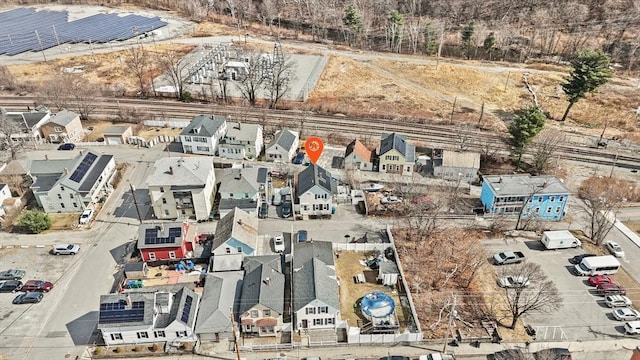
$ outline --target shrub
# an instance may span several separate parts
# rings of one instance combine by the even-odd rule
[[[139,345],[138,345],[134,347],[133,351],[137,352],[141,352],[143,349],[143,347]]]
[[[156,343],[155,343],[151,346],[151,350],[155,352],[159,350],[160,346]]]
[[[98,356],[103,354],[104,352],[104,348],[102,347],[96,347],[96,349],[94,351],[94,355],[98,355]]]
[[[114,351],[115,353],[119,353],[123,352],[123,351],[122,347],[119,346],[115,348]]]
[[[17,226],[23,230],[31,233],[38,234],[45,230],[49,229],[51,225],[51,220],[47,214],[41,211],[33,210],[26,210],[17,218]]]

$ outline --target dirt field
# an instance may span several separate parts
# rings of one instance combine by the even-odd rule
[[[77,228],[78,223],[81,212],[76,213],[68,213],[52,214],[48,214],[52,222],[51,228],[44,232],[53,232],[63,230],[69,230]]]

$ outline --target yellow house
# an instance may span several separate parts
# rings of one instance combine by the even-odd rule
[[[381,137],[381,141],[379,157],[379,164],[378,171],[384,173],[407,175],[412,175],[413,173],[416,158],[415,155],[415,146],[408,143],[405,136],[394,133],[389,134],[383,134]]]

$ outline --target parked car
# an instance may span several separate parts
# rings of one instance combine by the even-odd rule
[[[62,144],[56,149],[61,150],[74,150],[75,148],[75,144],[71,143],[66,143]]]
[[[54,245],[52,252],[55,255],[75,255],[79,252],[80,248],[78,245],[72,244],[63,243],[59,243],[59,244]]]
[[[274,206],[278,206],[281,205],[282,199],[282,197],[280,193],[280,189],[274,189],[272,195],[272,203]]]
[[[305,154],[304,152],[298,152],[294,159],[293,160],[293,164],[295,164],[299,165],[303,163],[304,162]]]
[[[291,216],[292,214],[292,204],[291,200],[283,199],[283,201],[281,207],[281,212],[282,216],[286,218]]]
[[[617,307],[629,307],[632,305],[632,301],[626,296],[622,295],[609,295],[605,297],[605,303],[607,306],[612,308]]]
[[[590,285],[595,286],[597,286],[601,284],[615,284],[615,282],[613,278],[607,275],[595,275],[590,277],[589,277],[588,281]]]
[[[534,360],[572,360],[572,356],[570,352],[567,348],[550,348],[548,349],[544,349],[537,351],[534,355]]]
[[[299,230],[297,234],[297,241],[300,242],[306,242],[307,240],[307,231],[305,230]]]
[[[613,316],[619,321],[631,321],[640,319],[640,312],[632,308],[618,308],[613,311]]]
[[[260,207],[259,214],[259,218],[261,218],[263,219],[268,217],[268,204],[267,202],[263,202]]]
[[[523,276],[507,276],[497,280],[499,286],[505,288],[515,288],[526,287],[530,285],[530,282],[528,278]]]
[[[577,255],[569,259],[569,261],[570,263],[575,265],[581,263],[581,262],[584,258],[596,256],[596,254],[586,253],[584,254]]]
[[[402,197],[400,197],[392,195],[392,196],[387,197],[383,197],[380,201],[381,204],[389,204],[400,203],[403,201]]]
[[[28,293],[21,294],[14,298],[13,303],[14,304],[38,303],[42,300],[43,296],[44,296],[42,292],[26,292]]]
[[[277,252],[283,252],[285,251],[285,247],[283,234],[278,234],[273,237],[274,249]]]
[[[390,355],[388,356],[382,357],[378,360],[410,360],[410,358],[409,357],[401,356],[394,356]]]
[[[619,244],[615,242],[611,241],[606,241],[606,246],[610,253],[616,257],[621,258],[625,256],[625,254],[623,250]]]
[[[522,252],[518,251],[513,251],[509,252],[502,252],[494,255],[493,259],[495,264],[498,265],[514,264],[519,263],[525,260],[525,256]]]
[[[94,214],[94,210],[92,209],[85,209],[81,215],[79,219],[79,223],[82,224],[88,224],[91,220]]]
[[[453,354],[435,353],[430,353],[426,355],[421,355],[419,356],[419,360],[455,360],[455,358]]]
[[[625,334],[629,335],[633,335],[640,334],[640,321],[631,321],[626,323],[625,324],[624,328],[625,330]]]
[[[14,292],[19,291],[23,284],[21,281],[17,280],[9,280],[1,283],[0,284],[0,292]]]
[[[0,280],[18,280],[23,278],[26,272],[24,270],[14,269],[10,269],[5,271],[0,272]]]
[[[21,287],[20,291],[27,292],[48,292],[53,288],[53,284],[51,282],[40,280],[29,280]]]
[[[596,287],[596,292],[597,294],[602,296],[609,295],[626,295],[626,290],[622,287],[618,285],[609,283],[602,283]]]

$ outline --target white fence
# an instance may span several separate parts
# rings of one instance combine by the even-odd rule
[[[153,127],[177,128],[183,128],[187,127],[190,123],[190,121],[170,120],[146,120],[142,123],[146,126]]]
[[[352,251],[359,252],[369,251],[376,250],[384,251],[392,245],[388,243],[333,243],[334,250]]]
[[[170,143],[176,140],[177,138],[173,136],[165,135],[160,135],[149,141],[147,141],[143,138],[135,136],[129,137],[127,140],[128,144],[137,146],[142,147],[149,148],[153,147],[156,143]]]
[[[407,342],[419,342],[423,340],[423,335],[421,332],[417,333],[385,334],[369,334],[365,335],[359,333],[359,329],[349,328],[348,341],[349,344],[385,344]]]
[[[77,146],[85,147],[92,146],[107,146],[114,145],[116,144],[111,144],[105,141],[101,141],[103,142],[87,142],[73,143]]]

